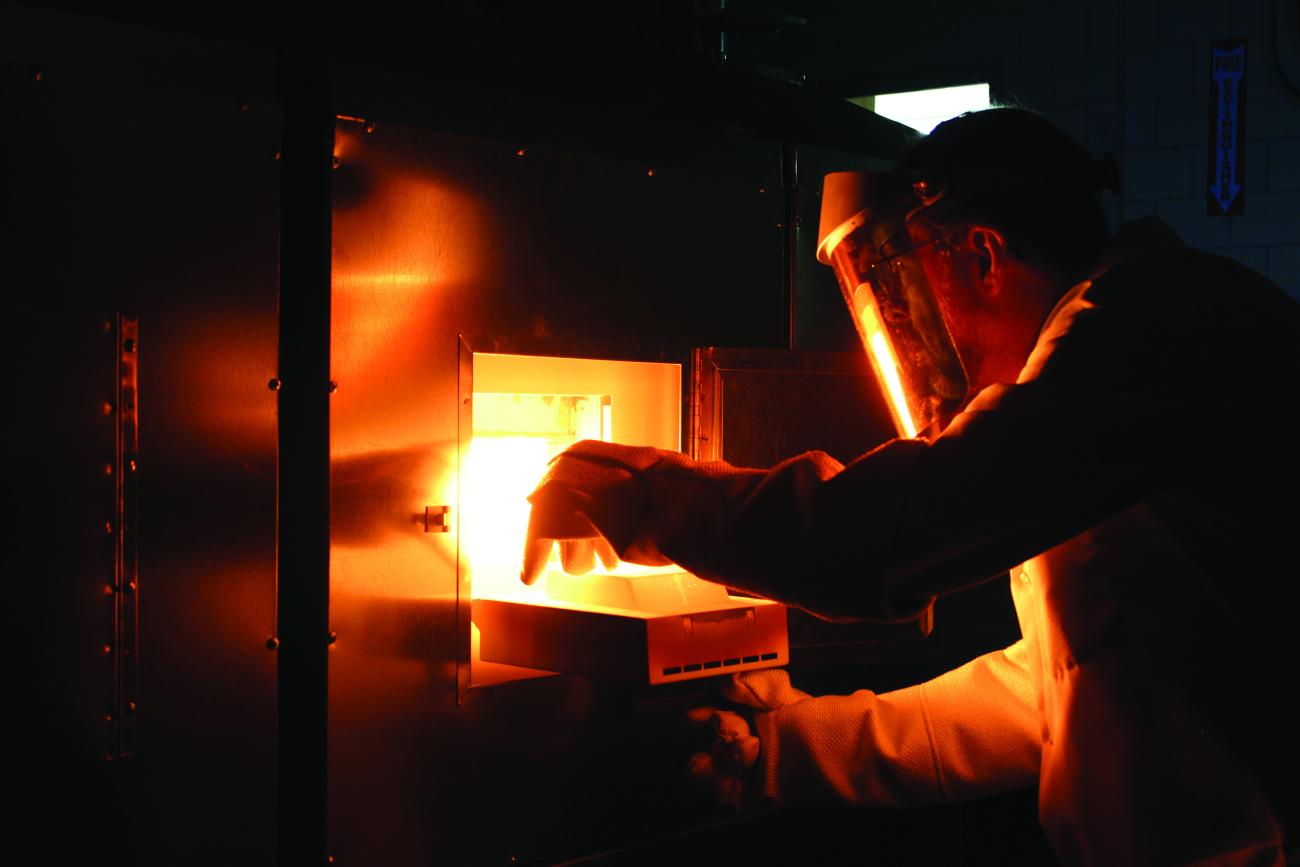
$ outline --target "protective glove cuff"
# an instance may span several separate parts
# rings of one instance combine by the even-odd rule
[[[721,683],[718,690],[730,701],[761,711],[772,711],[812,697],[793,687],[786,669],[775,668],[740,673]]]

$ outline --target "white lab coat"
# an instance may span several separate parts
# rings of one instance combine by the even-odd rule
[[[878,695],[865,690],[849,696],[808,697],[791,689],[781,672],[738,677],[731,697],[756,707],[769,796],[787,803],[843,802],[898,806],[968,798],[1038,783],[1042,826],[1066,865],[1273,865],[1286,863],[1282,829],[1256,772],[1239,754],[1221,718],[1234,714],[1233,686],[1272,685],[1274,701],[1242,702],[1235,712],[1260,714],[1257,737],[1278,739],[1283,783],[1296,784],[1294,754],[1285,724],[1277,725],[1296,657],[1265,658],[1222,643],[1236,640],[1234,632],[1217,628],[1224,586],[1182,538],[1219,519],[1216,506],[1178,492],[1161,491],[1122,510],[1010,570],[1012,594],[1023,638],[1005,650],[991,653],[924,684]],[[1072,290],[1053,311],[1017,385],[1036,381],[1078,322],[1095,311],[1087,282]],[[956,429],[1002,412],[1016,389],[994,388],[977,397]],[[1293,581],[1295,568],[1276,561],[1273,585]],[[1221,682],[1245,666],[1265,669],[1239,684]],[[1221,712],[1207,712],[1197,692],[1217,693]],[[1264,588],[1271,582],[1247,575],[1244,583]],[[1275,507],[1294,516],[1285,500]],[[1091,411],[1114,411],[1103,403]],[[997,496],[1017,497],[1014,488]]]
[[[1288,421],[1300,381],[1300,311],[1275,286],[1229,260],[1188,251],[1158,220],[1123,227],[1091,279],[1068,293],[1050,316],[1017,382],[992,386],[976,396],[935,441],[894,440],[846,466],[813,452],[766,470],[746,470],[646,449],[585,442],[533,494],[543,504],[551,487],[596,525],[626,560],[675,562],[702,576],[823,614],[899,619],[924,611],[936,597],[1009,570],[1023,640],[924,684],[897,691],[811,698],[792,689],[780,671],[742,677],[733,696],[757,707],[769,794],[785,803],[832,801],[895,806],[968,798],[1038,782],[1042,827],[1066,865],[1284,864],[1282,822],[1294,818],[1298,756],[1288,707],[1296,672],[1294,536],[1300,475]]]

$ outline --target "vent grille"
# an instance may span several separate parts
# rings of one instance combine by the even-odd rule
[[[667,677],[677,675],[689,674],[703,670],[724,668],[756,663],[762,661],[771,661],[779,659],[779,652],[766,652],[765,653],[729,658],[721,660],[712,660],[675,666],[670,666],[662,668],[662,675]]]

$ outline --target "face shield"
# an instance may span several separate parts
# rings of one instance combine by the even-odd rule
[[[833,268],[865,350],[887,400],[899,435],[910,438],[936,431],[967,398],[968,380],[938,298],[932,288],[931,275],[945,268],[952,241],[923,222],[908,223],[902,206],[906,199],[892,188],[896,179],[882,172],[844,172],[827,175],[823,192],[817,259]]]

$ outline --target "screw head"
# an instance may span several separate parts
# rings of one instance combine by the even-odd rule
[[[102,413],[105,415],[112,415],[114,408],[112,402],[104,401],[101,406]]]
[[[653,168],[649,168],[646,173],[648,178],[649,177],[654,177],[656,173],[654,169]]]
[[[104,474],[107,476],[111,476],[113,473],[113,465],[110,463],[104,465]]]
[[[366,133],[374,133],[376,126],[373,121],[368,121],[365,125],[364,129]]]
[[[134,339],[126,339],[123,344],[123,350],[128,353],[134,352],[136,348],[136,344]]]
[[[332,645],[336,643],[337,639],[337,633],[333,631],[328,634],[327,640],[327,644]]]
[[[277,650],[279,645],[279,641],[277,637],[271,636],[266,641],[266,645],[267,649],[272,651]]]
[[[518,157],[522,157],[526,156],[527,150],[523,147],[518,147],[514,154]]]
[[[328,393],[332,394],[338,391],[338,385],[336,381],[331,380],[328,384]]]
[[[272,391],[278,391],[281,389],[282,383],[279,378],[273,378],[268,381],[268,388]]]
[[[331,165],[334,170],[338,170],[341,166],[341,159],[337,156],[333,156],[332,159]]]

